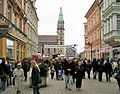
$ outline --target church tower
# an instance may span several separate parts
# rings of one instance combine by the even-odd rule
[[[64,45],[64,29],[65,31],[64,26],[64,22],[62,10],[62,7],[60,7],[60,11],[59,16],[57,27],[58,39],[58,45]],[[62,49],[59,49],[59,53],[62,54],[64,54],[64,48],[60,48]]]

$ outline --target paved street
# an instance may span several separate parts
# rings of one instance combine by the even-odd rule
[[[76,91],[75,84],[73,84],[72,91],[70,91],[66,89],[65,90],[64,81],[65,80],[61,81],[62,80],[58,81],[54,79],[52,81],[49,77],[48,80],[48,86],[45,88],[41,88],[40,90],[41,94],[120,94],[120,92],[118,90],[117,83],[115,79],[114,81],[113,77],[111,82],[106,82],[104,78],[103,82],[100,82],[97,80],[90,79],[90,80],[86,78],[86,79],[83,80],[83,84],[81,89],[80,91]],[[32,90],[33,89],[29,88],[29,86],[28,82],[24,82],[22,93],[23,94],[32,94]],[[11,86],[7,88],[5,92],[4,90],[4,92],[0,91],[0,94],[15,94],[15,91],[13,86]]]

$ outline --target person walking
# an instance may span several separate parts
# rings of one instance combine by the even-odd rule
[[[1,80],[2,86],[1,87],[4,92],[6,88],[6,82],[8,79],[8,68],[6,64],[5,65],[6,62],[4,58],[2,58],[1,69]]]
[[[22,68],[24,72],[25,81],[27,81],[27,77],[28,67],[28,60],[26,58],[22,60]]]
[[[120,92],[120,69],[118,69],[118,70],[115,74],[114,76],[117,81],[119,89]]]
[[[110,60],[106,60],[105,63],[104,67],[105,69],[106,79],[107,83],[109,81],[110,83],[111,79],[110,81],[112,70],[112,66],[110,62],[108,61]]]
[[[40,76],[40,70],[35,60],[31,60],[32,73],[31,77],[32,76],[31,78],[32,80],[33,94],[40,94],[39,90],[40,88],[41,81]]]
[[[53,65],[50,70],[51,78],[52,80],[54,78],[54,74],[55,70]]]
[[[97,74],[98,70],[98,62],[95,57],[92,62],[93,72],[93,79],[96,79]]]
[[[73,90],[71,89],[72,85],[71,86],[72,82],[73,71],[73,67],[72,60],[68,61],[69,60],[65,60],[64,63],[64,67],[65,81],[65,88],[69,90]]]
[[[21,63],[18,63],[17,66],[18,67],[14,69],[13,74],[13,75],[15,79],[15,89],[17,90],[16,94],[20,94],[21,92],[23,79],[24,77],[24,72],[22,68],[21,67]]]
[[[104,66],[102,61],[100,59],[98,66],[98,74],[99,72],[98,77],[100,82],[102,82],[102,75],[104,71]]]
[[[86,69],[88,76],[89,80],[90,78],[91,66],[91,61],[89,59],[86,63]]]
[[[76,66],[76,89],[79,90],[80,90],[80,89],[82,85],[82,81],[84,74],[84,66],[83,61],[78,61],[77,65]]]

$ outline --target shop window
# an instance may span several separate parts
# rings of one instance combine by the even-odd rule
[[[7,53],[7,57],[13,59],[14,53],[14,44],[13,40],[9,39],[5,40],[8,42],[6,44],[7,48],[6,46]]]

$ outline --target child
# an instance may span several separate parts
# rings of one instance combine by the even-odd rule
[[[51,73],[51,79],[55,78],[54,77],[54,73],[55,71],[53,66],[51,69],[50,75]]]

